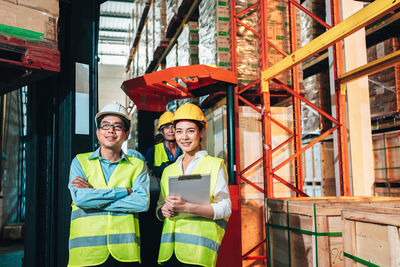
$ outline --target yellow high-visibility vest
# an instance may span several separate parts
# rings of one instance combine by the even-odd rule
[[[162,163],[170,161],[169,160],[168,156],[165,150],[164,143],[165,142],[161,142],[161,143],[154,145],[155,150],[154,151],[154,159],[153,166],[161,166]]]
[[[117,260],[123,262],[131,262],[140,261],[140,236],[138,215],[129,213],[117,212],[110,212],[99,210],[81,209],[72,202],[71,224],[70,228],[69,251],[69,261],[68,266],[88,266],[99,265],[106,261],[110,254]],[[99,159],[98,158],[90,159],[91,153],[78,154],[77,158],[89,183],[95,188],[102,189],[118,187],[127,187],[131,188],[133,182],[140,174],[144,167],[144,162],[136,157],[126,156],[130,162],[123,160],[119,162],[110,179],[107,185],[104,177]]]
[[[174,252],[178,260],[184,263],[205,266],[207,267],[216,265],[218,251],[224,235],[228,219],[221,219],[217,220],[201,217],[191,217],[187,218],[166,218],[164,223],[158,260],[158,263],[168,261]],[[226,169],[222,159],[206,155],[202,158],[191,174],[202,174],[200,175],[210,174],[210,203],[213,203],[213,195],[218,177],[219,172],[221,165]],[[182,173],[176,163],[168,166],[164,171],[161,181],[161,190],[164,200],[169,193],[168,177],[182,175]]]

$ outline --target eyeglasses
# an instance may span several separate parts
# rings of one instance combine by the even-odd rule
[[[107,123],[102,123],[100,126],[101,129],[104,130],[108,130],[112,127],[116,130],[118,131],[122,131],[124,128],[122,124],[120,123],[115,123],[113,124],[109,123],[105,122]]]

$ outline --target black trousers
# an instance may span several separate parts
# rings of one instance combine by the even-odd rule
[[[187,264],[180,262],[176,257],[174,252],[173,254],[169,260],[162,265],[164,267],[187,267],[198,266],[200,265],[195,265]]]
[[[122,262],[118,261],[115,259],[110,255],[109,255],[108,259],[102,264],[96,266],[103,267],[131,267],[138,266],[136,267],[143,266],[144,265],[141,265],[137,262]]]

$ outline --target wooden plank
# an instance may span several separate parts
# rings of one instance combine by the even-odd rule
[[[356,205],[350,210],[342,210],[342,216],[344,223],[344,251],[351,256],[346,257],[345,262],[345,266],[356,266],[356,260],[368,262],[380,266],[400,266],[400,238],[399,234],[400,220],[400,204],[390,203],[392,204],[384,203],[384,205],[375,206],[367,205]]]
[[[355,255],[356,253],[356,245],[355,238],[353,238],[355,235],[355,221],[345,220],[344,222],[343,243],[343,250],[351,254],[351,255]],[[347,267],[351,267],[353,266],[353,262],[350,258],[346,257],[344,257],[344,266]]]
[[[399,228],[397,227],[392,226],[388,226],[388,238],[390,246],[390,262],[391,266],[400,266],[400,237]]]

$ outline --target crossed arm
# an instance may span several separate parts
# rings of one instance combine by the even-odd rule
[[[107,189],[100,189],[94,188],[89,184],[78,160],[75,158],[71,164],[70,174],[68,187],[74,204],[83,209],[92,209],[92,208],[115,212],[131,212],[129,213],[147,211],[149,203],[149,196],[148,192],[149,188],[149,178],[146,165],[143,169],[140,175],[132,182],[132,188],[118,187]]]

